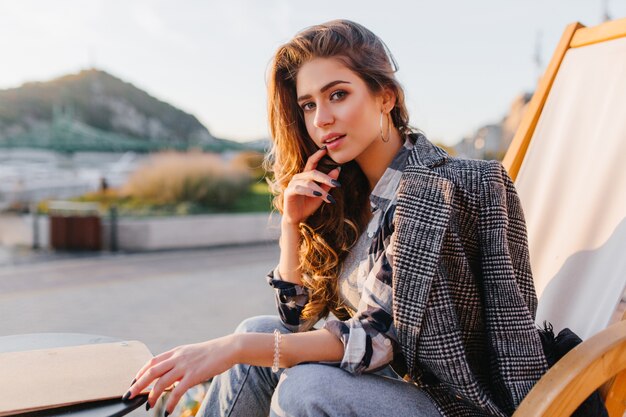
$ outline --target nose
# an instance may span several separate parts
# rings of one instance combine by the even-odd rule
[[[334,122],[334,117],[330,109],[327,106],[321,105],[316,106],[316,111],[314,119],[314,125],[319,128],[320,127],[324,127],[329,125]]]

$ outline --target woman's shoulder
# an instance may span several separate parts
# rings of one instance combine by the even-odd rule
[[[421,132],[410,135],[414,145],[408,161],[408,167],[419,167],[426,168],[436,175],[452,181],[455,185],[473,188],[472,185],[477,184],[483,181],[487,178],[499,178],[506,175],[506,171],[500,162],[496,160],[487,160],[469,159],[452,156],[442,148],[431,142]]]
[[[466,158],[449,156],[443,165],[446,168],[451,171],[469,171],[474,172],[480,176],[492,175],[500,173],[505,170],[500,161],[496,160],[490,160],[470,159]]]

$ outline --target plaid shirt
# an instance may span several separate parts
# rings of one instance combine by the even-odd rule
[[[358,271],[360,276],[365,276],[357,312],[347,321],[327,320],[323,327],[335,335],[344,344],[344,356],[339,366],[349,372],[357,374],[379,370],[392,361],[397,344],[397,337],[393,321],[392,290],[392,264],[391,245],[396,196],[402,174],[413,143],[407,139],[370,194],[372,217],[365,231],[372,240],[369,249],[366,253],[349,254],[359,258]],[[318,320],[304,321],[300,320],[300,314],[308,300],[308,293],[305,287],[281,280],[277,267],[268,274],[268,282],[276,291],[276,301],[280,316],[285,325],[293,331],[306,331]]]

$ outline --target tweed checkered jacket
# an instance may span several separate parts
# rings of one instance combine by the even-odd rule
[[[525,223],[519,199],[512,182],[501,164],[496,161],[465,160],[450,157],[441,149],[433,145],[422,135],[417,136],[400,184],[394,222],[396,237],[393,276],[393,311],[395,324],[407,374],[430,395],[444,416],[510,416],[524,397],[548,368],[534,321],[537,302],[530,266]]]

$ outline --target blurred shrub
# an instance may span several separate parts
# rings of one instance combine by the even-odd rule
[[[171,205],[184,202],[208,207],[225,208],[230,207],[243,194],[248,190],[252,180],[249,170],[240,164],[224,162],[218,155],[198,152],[183,153],[177,152],[166,152],[153,155],[147,163],[135,171],[121,190],[121,195],[158,205]]]
[[[264,157],[263,153],[252,151],[239,152],[239,153],[233,157],[232,164],[236,167],[240,167],[248,170],[250,174],[254,180],[259,180],[265,177],[266,172],[262,165]]]

